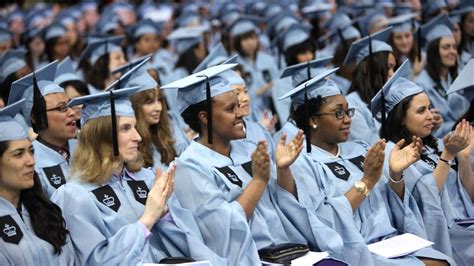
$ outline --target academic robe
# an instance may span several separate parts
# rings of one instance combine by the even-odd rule
[[[21,206],[21,216],[17,209],[8,201],[0,196],[0,226],[1,230],[0,249],[0,265],[42,265],[46,266],[53,265],[75,265],[74,256],[74,251],[71,239],[67,237],[66,243],[62,248],[61,254],[54,254],[54,248],[50,243],[38,237],[34,232],[31,223],[29,212],[23,204]]]
[[[359,140],[370,144],[374,144],[376,142],[380,139],[379,132],[381,124],[376,118],[372,117],[372,113],[370,109],[368,104],[363,101],[360,97],[357,92],[352,92],[347,95],[346,99],[349,105],[349,108],[355,108],[355,112],[353,117],[351,119],[351,125],[349,139],[350,141],[354,141]]]

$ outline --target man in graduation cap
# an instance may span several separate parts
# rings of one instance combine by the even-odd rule
[[[58,61],[53,62],[18,80],[13,83],[9,99],[9,104],[23,98],[27,99],[26,105],[22,110],[22,114],[29,125],[30,122],[34,132],[38,134],[37,138],[33,143],[35,150],[35,155],[36,163],[35,168],[39,175],[44,189],[47,195],[51,196],[55,190],[65,183],[69,175],[69,162],[74,151],[76,141],[73,139],[76,135],[77,130],[75,119],[75,111],[66,106],[69,100],[65,93],[63,88],[53,82],[55,77]]]

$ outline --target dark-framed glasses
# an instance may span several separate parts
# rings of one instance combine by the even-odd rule
[[[355,113],[355,108],[349,108],[345,110],[341,110],[343,109],[334,112],[322,113],[317,113],[313,115],[333,115],[337,118],[335,119],[342,120],[346,115],[349,117],[353,117]]]

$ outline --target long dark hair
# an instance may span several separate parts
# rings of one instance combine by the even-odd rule
[[[461,39],[460,44],[458,48],[458,52],[460,53],[464,50],[466,49],[469,44],[473,39],[473,37],[469,36],[468,35],[465,31],[464,28],[464,23],[465,23],[468,16],[471,12],[469,12],[461,16],[461,19],[459,23],[460,28],[461,32]]]
[[[299,53],[303,53],[307,51],[309,51],[314,54],[316,50],[316,46],[315,42],[311,39],[308,39],[303,42],[292,46],[287,49],[285,53],[285,60],[287,64],[287,66],[291,66],[299,63],[297,60],[297,56]]]
[[[34,174],[34,183],[33,187],[21,191],[20,197],[20,201],[26,208],[29,213],[32,227],[35,234],[40,238],[46,241],[52,245],[54,249],[54,254],[61,254],[62,248],[66,243],[68,232],[61,210],[59,207],[50,201],[43,191],[39,178],[36,172]],[[9,147],[10,141],[0,142],[0,158]]]
[[[248,58],[251,57],[250,55],[246,54],[243,50],[241,46],[241,41],[248,38],[255,37],[258,41],[258,37],[255,31],[249,31],[251,32],[244,33],[240,35],[233,37],[233,48],[238,52],[240,57],[244,58]],[[259,48],[259,44],[258,44],[254,55],[251,55],[256,58],[256,54],[258,53]]]
[[[86,59],[83,66],[87,82],[99,90],[105,90],[105,82],[110,75],[109,66],[109,53],[107,53],[101,56],[97,60],[94,65],[90,66]]]
[[[386,122],[381,129],[379,133],[380,137],[392,142],[396,143],[402,139],[406,140],[404,146],[411,144],[413,134],[410,133],[403,124],[402,122],[410,105],[411,100],[417,95],[413,95],[404,99],[399,103],[389,112],[387,117]],[[431,135],[428,136],[422,139],[423,144],[435,149],[436,152],[438,152],[437,139]]]
[[[414,62],[418,60],[417,55],[418,57],[418,43],[415,38],[415,37],[412,32],[411,34],[413,35],[413,45],[409,52],[408,56],[406,57],[411,61],[409,62]],[[388,42],[393,49],[393,53],[396,59],[398,64],[400,64],[403,62],[402,57],[403,56],[399,50],[396,47],[393,40],[394,38],[394,36],[393,31],[390,35]]]
[[[427,49],[427,61],[425,67],[428,74],[435,83],[439,86],[441,81],[440,77],[441,69],[443,66],[439,52],[441,38],[432,41],[428,44]],[[449,68],[449,72],[452,78],[455,79],[458,73],[457,71],[458,67],[457,60],[455,65]]]
[[[189,74],[191,74],[195,68],[199,65],[200,62],[196,56],[194,51],[200,43],[199,43],[187,49],[184,53],[180,54],[175,66],[175,69],[182,67],[186,69]]]
[[[11,87],[12,83],[18,79],[16,72],[14,72],[7,76],[1,84],[1,86],[0,88],[2,100],[4,101],[5,105],[7,104],[9,96],[11,91]]]
[[[45,52],[47,56],[49,62],[55,61],[54,60],[54,48],[57,42],[61,37],[55,37],[50,39],[45,42]]]
[[[184,120],[189,126],[193,131],[201,133],[201,125],[199,117],[199,113],[202,111],[206,112],[207,105],[207,101],[205,100],[190,106],[186,109],[185,109],[181,115]]]
[[[388,70],[388,58],[389,52],[379,52],[373,54],[372,67],[369,62],[370,61],[368,57],[361,61],[354,70],[352,76],[352,82],[350,87],[348,93],[354,92],[355,91],[365,103],[369,104],[371,100],[375,95],[382,87],[386,81]],[[371,71],[370,76],[372,80],[371,82],[368,77],[370,75],[368,74],[369,70]]]

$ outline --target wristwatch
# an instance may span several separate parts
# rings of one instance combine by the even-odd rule
[[[365,183],[359,180],[360,181],[356,181],[353,186],[357,191],[365,197],[367,197],[368,196],[370,191]]]

